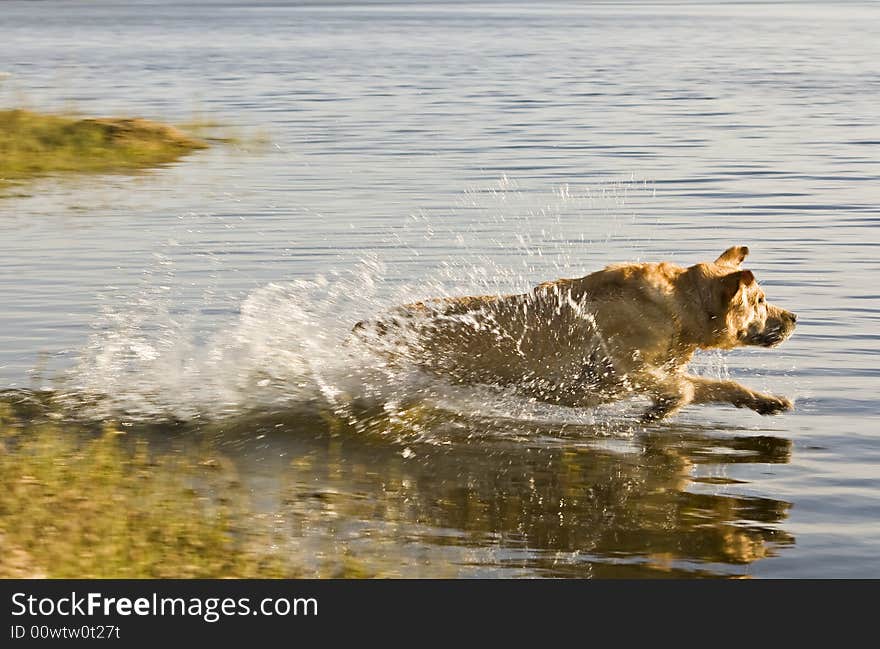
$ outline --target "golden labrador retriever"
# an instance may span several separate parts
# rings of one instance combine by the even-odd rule
[[[738,245],[727,250],[714,261],[684,268],[667,262],[615,264],[581,278],[549,281],[524,294],[436,299],[398,307],[380,320],[355,324],[355,334],[388,357],[405,359],[458,383],[483,383],[512,386],[516,391],[541,401],[570,406],[589,406],[634,395],[645,395],[653,401],[643,419],[658,421],[690,403],[724,402],[771,415],[794,407],[785,397],[759,393],[731,380],[717,380],[686,373],[687,367],[697,349],[727,349],[750,345],[774,347],[793,334],[797,315],[768,303],[752,272],[740,268],[749,248]]]

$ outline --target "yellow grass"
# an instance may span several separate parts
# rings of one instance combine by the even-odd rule
[[[174,127],[138,118],[85,118],[37,113],[22,109],[0,110],[0,188],[5,184],[53,173],[104,173],[148,168],[172,162],[194,151],[208,146],[205,142],[189,135]]]
[[[55,423],[22,422],[11,416],[9,407],[0,402],[0,577],[96,578],[295,577],[300,575],[273,546],[270,532],[255,525],[228,474],[214,462],[203,462],[184,456],[152,456],[145,442],[130,442],[110,424],[99,434],[70,433]]]

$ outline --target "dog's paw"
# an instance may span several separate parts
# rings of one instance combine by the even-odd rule
[[[753,410],[763,415],[771,415],[792,410],[794,406],[790,400],[784,397],[771,395],[758,395],[751,406]]]

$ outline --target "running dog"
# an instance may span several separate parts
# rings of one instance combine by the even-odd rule
[[[574,407],[589,406],[641,394],[653,402],[643,416],[645,422],[663,419],[686,405],[719,402],[749,408],[761,414],[774,414],[792,409],[793,403],[784,397],[756,392],[732,380],[716,380],[687,373],[687,366],[698,349],[730,349],[743,346],[775,347],[789,337],[795,328],[796,314],[768,303],[752,272],[740,266],[750,251],[744,245],[728,248],[716,260],[684,268],[668,262],[614,264],[584,277],[545,282],[526,294],[442,298],[400,306],[375,321],[357,323],[353,331],[387,358],[404,359],[456,383],[483,383],[514,387],[517,392],[541,401]]]

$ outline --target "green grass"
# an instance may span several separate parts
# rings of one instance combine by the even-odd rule
[[[222,461],[206,461],[186,455],[153,456],[146,442],[129,440],[111,424],[91,434],[47,420],[40,422],[19,419],[8,405],[0,402],[0,577],[87,578],[298,577],[301,573],[280,554],[270,532],[260,528]]]
[[[82,118],[71,116],[42,114],[22,109],[0,110],[0,186],[54,173],[104,173],[143,169],[172,162],[194,151],[208,146],[203,140],[193,137],[174,127],[138,118]]]

